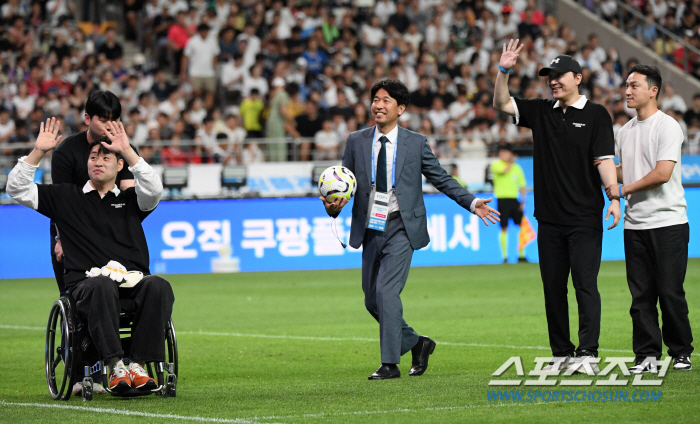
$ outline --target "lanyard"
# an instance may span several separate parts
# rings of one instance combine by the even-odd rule
[[[372,174],[371,172],[372,179],[372,186],[375,186],[376,173],[375,158],[375,148],[376,142],[373,138],[372,149]],[[396,160],[397,142],[395,142],[394,145],[392,165],[392,189],[396,188],[395,187],[396,165]],[[398,142],[398,136],[397,139]]]

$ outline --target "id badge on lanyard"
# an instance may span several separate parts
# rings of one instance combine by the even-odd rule
[[[385,231],[389,208],[389,198],[390,194],[388,193],[377,192],[373,186],[372,188],[370,198],[370,213],[367,228],[381,232]]]
[[[372,186],[369,203],[370,211],[366,228],[381,232],[385,230],[389,212],[389,201],[391,192],[394,191],[396,176],[396,158],[397,146],[394,146],[392,165],[392,187],[389,193],[377,192],[375,183],[376,175],[375,159],[374,152],[375,145],[373,142],[372,149]]]

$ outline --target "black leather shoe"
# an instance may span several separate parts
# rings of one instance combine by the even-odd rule
[[[379,380],[399,378],[401,374],[399,369],[396,364],[382,364],[373,374],[368,377],[369,380]]]
[[[425,336],[420,336],[418,342],[411,350],[413,358],[412,361],[412,367],[409,372],[409,376],[420,376],[427,370],[429,357],[434,351],[436,344],[433,340]]]

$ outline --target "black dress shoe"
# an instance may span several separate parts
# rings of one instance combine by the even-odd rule
[[[412,367],[409,372],[409,376],[420,376],[427,370],[429,357],[434,351],[436,344],[433,340],[425,336],[420,336],[418,342],[411,350],[413,358],[412,361]]]
[[[369,380],[379,380],[399,378],[401,374],[399,369],[396,364],[382,364],[373,374],[368,377]]]

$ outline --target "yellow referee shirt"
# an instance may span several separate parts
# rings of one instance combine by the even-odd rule
[[[499,199],[517,199],[520,189],[526,186],[526,180],[522,168],[516,163],[511,164],[499,159],[490,164],[493,179],[494,195]]]

